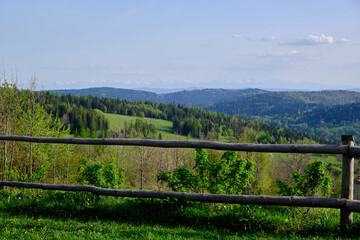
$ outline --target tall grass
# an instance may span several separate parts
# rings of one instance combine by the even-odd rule
[[[118,198],[103,196],[97,196],[87,193],[76,193],[68,192],[21,189],[10,191],[0,191],[0,239],[85,239],[202,239],[220,239],[263,238],[292,238],[296,239],[305,238],[357,238],[360,225],[359,214],[354,215],[354,225],[344,231],[340,231],[339,220],[339,210],[329,209],[317,209],[280,207],[194,203],[168,199],[162,200]]]

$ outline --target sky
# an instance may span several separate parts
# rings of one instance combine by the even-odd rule
[[[287,0],[219,1],[206,0],[120,1],[92,1],[0,0],[0,51],[1,75],[8,80],[17,78],[19,85],[26,85],[33,76],[37,78],[37,88],[41,90],[101,87],[110,87],[136,89],[161,88],[167,89],[182,88],[281,88],[311,90],[360,88],[360,0],[311,0],[291,1]]]

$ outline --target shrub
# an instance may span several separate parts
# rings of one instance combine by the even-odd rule
[[[82,159],[80,162],[79,172],[80,170],[80,177],[79,184],[87,184],[96,186],[100,187],[111,188],[118,188],[124,181],[125,177],[123,169],[118,169],[115,163],[115,159],[106,160],[108,161],[90,164],[87,159]]]
[[[309,164],[303,174],[293,170],[293,177],[294,183],[291,185],[286,184],[279,180],[278,179],[277,183],[280,189],[279,193],[285,196],[290,196],[294,195],[301,196],[313,196],[321,192],[322,196],[327,196],[330,192],[331,178],[329,173],[325,172],[325,162],[317,160],[310,164]]]
[[[255,166],[255,162],[251,159],[242,158],[237,156],[235,152],[231,151],[228,151],[223,154],[220,161],[216,163],[211,163],[208,158],[208,151],[201,149],[196,149],[196,157],[195,159],[194,174],[188,169],[182,167],[176,168],[173,172],[163,171],[157,175],[157,180],[161,183],[166,183],[168,187],[174,191],[200,192],[204,192],[206,191],[215,194],[240,194],[250,187],[250,180],[253,176],[253,167]]]

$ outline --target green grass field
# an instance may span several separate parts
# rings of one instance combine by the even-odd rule
[[[354,225],[342,232],[339,227],[339,210],[329,209],[318,209],[260,206],[188,203],[174,200],[149,200],[108,197],[100,197],[81,192],[77,193],[21,189],[22,190],[0,190],[0,239],[245,239],[256,239],[260,238],[273,239],[322,239],[357,238],[360,225],[359,215],[354,213]]]
[[[109,130],[118,131],[120,131],[123,127],[126,121],[128,124],[131,122],[135,123],[136,119],[140,119],[144,121],[145,120],[155,125],[155,126],[157,130],[157,134],[161,133],[163,139],[166,140],[198,140],[200,139],[181,135],[175,135],[171,125],[173,125],[172,121],[159,119],[149,118],[144,118],[132,116],[121,115],[117,114],[105,113],[99,110],[94,110],[104,115],[105,117],[109,122]],[[229,136],[221,136],[219,140],[221,142],[231,142],[235,139],[234,138]]]
[[[126,121],[129,125],[131,121],[132,122],[135,123],[136,119],[140,119],[144,121],[146,120],[147,121],[155,125],[157,132],[157,134],[161,133],[163,139],[166,140],[175,140],[173,139],[182,140],[198,140],[198,139],[190,137],[179,135],[175,135],[173,130],[172,127],[172,121],[164,120],[160,119],[135,117],[136,116],[129,116],[116,114],[104,113],[99,110],[95,110],[98,112],[104,115],[105,117],[109,122],[109,129],[115,131],[120,131],[123,127]]]

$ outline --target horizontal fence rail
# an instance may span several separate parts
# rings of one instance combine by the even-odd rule
[[[189,193],[181,192],[157,191],[131,190],[109,189],[86,185],[62,185],[54,184],[32,183],[24,182],[0,181],[0,186],[32,188],[47,190],[77,191],[90,192],[96,195],[101,195],[122,197],[145,198],[157,198],[161,199],[168,198],[174,198],[192,201],[217,203],[238,204],[274,205],[283,206],[302,207],[325,208],[338,208],[345,209],[352,212],[360,212],[360,201],[335,198],[304,197],[288,196],[290,197],[277,196],[255,195],[234,195],[212,194]]]
[[[38,137],[16,136],[8,136],[0,135],[0,140],[9,141],[18,141],[40,143],[80,144],[89,145],[114,145],[137,146],[159,147],[164,148],[202,148],[220,150],[242,151],[247,152],[259,152],[282,153],[304,153],[327,154],[346,154],[352,157],[360,157],[360,147],[345,145],[330,145],[308,144],[258,144],[236,143],[227,143],[207,141],[190,141],[174,140],[170,141],[164,140],[140,139],[114,138],[60,138]]]

